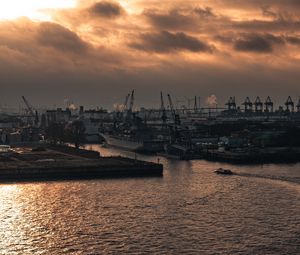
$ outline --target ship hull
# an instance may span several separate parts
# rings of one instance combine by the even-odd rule
[[[104,138],[107,145],[111,146],[128,150],[133,151],[137,151],[143,148],[143,143],[135,141],[133,141],[123,138],[102,134],[100,135]]]
[[[158,152],[163,150],[164,146],[164,142],[162,141],[136,141],[127,139],[122,137],[103,134],[100,135],[105,139],[106,144],[110,146],[119,148],[131,151],[142,152],[153,153]]]

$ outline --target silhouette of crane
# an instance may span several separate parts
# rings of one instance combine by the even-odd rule
[[[274,104],[271,99],[270,96],[268,96],[264,104],[265,106],[265,112],[273,112],[273,106]]]
[[[161,116],[163,123],[164,124],[165,124],[167,120],[167,118],[165,106],[164,101],[163,94],[161,91],[160,95],[161,99],[161,105],[160,109],[162,113],[162,118]]]
[[[236,106],[235,97],[230,97],[228,101],[225,105],[229,106],[228,107],[228,110],[231,111],[236,111]]]
[[[297,107],[297,111],[300,112],[300,96],[298,102],[298,103],[296,107]]]
[[[127,93],[124,103],[124,109],[125,111],[128,107],[128,103],[130,96],[130,92],[128,95]]]
[[[172,115],[174,122],[175,125],[180,125],[181,123],[179,114],[177,112],[174,107],[172,99],[169,93],[168,96],[169,104]]]
[[[285,103],[287,113],[288,112],[294,112],[294,101],[293,103],[292,99],[290,95]]]
[[[257,96],[255,102],[254,101],[255,108],[255,112],[262,112],[263,108],[263,104],[259,96]]]
[[[246,98],[243,104],[241,105],[244,105],[245,112],[252,112],[253,103],[251,101],[249,97],[246,97]]]

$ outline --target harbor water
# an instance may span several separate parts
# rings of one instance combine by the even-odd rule
[[[201,160],[181,161],[160,158],[160,163],[164,163],[164,177],[148,178],[102,179],[97,180],[0,184],[0,254],[51,254],[55,255],[66,254],[273,254],[300,254],[300,164],[290,164],[246,165],[240,166]],[[157,162],[157,156],[134,155],[134,153],[92,146],[104,155],[120,155],[134,157],[139,159]],[[213,171],[220,167],[230,169],[238,174],[231,176],[218,176]]]

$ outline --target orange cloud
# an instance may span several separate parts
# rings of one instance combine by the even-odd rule
[[[156,84],[159,91],[162,86],[178,92],[183,92],[182,85],[188,86],[190,92],[203,91],[207,94],[232,91],[245,91],[245,86],[249,84],[249,90],[262,89],[261,84],[271,82],[278,89],[283,79],[274,75],[280,73],[287,77],[288,87],[297,90],[298,70],[300,66],[300,35],[299,2],[294,0],[278,1],[280,0],[252,1],[218,0],[214,1],[152,0],[113,1],[107,0],[87,0],[79,2],[78,7],[61,10],[50,10],[52,21],[47,22],[22,19],[11,21],[0,21],[0,59],[1,75],[7,79],[7,84],[22,87],[8,75],[13,70],[26,76],[23,86],[35,87],[35,91],[47,78],[67,89],[78,88],[83,84],[91,90],[113,94],[120,85],[125,92],[135,86],[147,91],[148,87]],[[49,78],[49,73],[58,75]],[[71,78],[76,76],[76,82]],[[238,83],[243,83],[239,88]]]

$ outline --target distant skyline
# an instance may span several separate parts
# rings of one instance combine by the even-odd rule
[[[290,94],[296,102],[300,94],[300,2],[296,0],[255,0],[251,1],[221,0],[126,0],[113,1],[75,0],[11,0],[0,3],[0,106],[5,104],[18,108],[22,95],[26,96],[33,105],[50,106],[65,106],[66,98],[75,104],[90,107],[102,106],[111,110],[114,104],[123,102],[127,93],[135,88],[137,106],[159,106],[159,92],[170,93],[175,98],[183,99],[201,95],[203,106],[208,95],[216,94],[219,106],[223,106],[229,96],[235,96],[240,104],[248,95],[253,101],[257,95],[264,99],[270,95],[277,104],[282,104]]]

